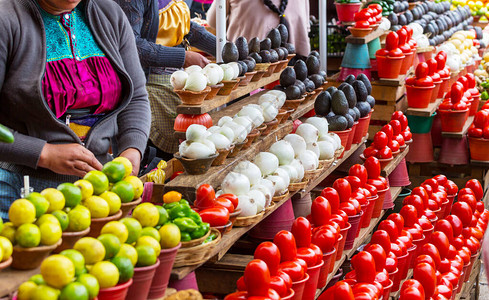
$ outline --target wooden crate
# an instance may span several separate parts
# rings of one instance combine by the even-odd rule
[[[389,102],[380,100],[376,102],[372,115],[369,128],[369,139],[373,139],[375,133],[379,131],[384,125],[388,123],[391,119],[392,114],[396,111],[405,111],[407,108],[407,100],[405,96],[403,96],[396,102]]]
[[[176,159],[174,158],[168,161],[167,162],[167,167],[165,170],[165,182],[168,182],[169,180],[175,173],[184,171],[182,164]],[[153,184],[153,191],[151,199],[152,204],[153,203],[162,203],[162,198],[164,194],[164,184]],[[143,183],[147,182],[146,178],[146,174],[139,178],[141,179]]]

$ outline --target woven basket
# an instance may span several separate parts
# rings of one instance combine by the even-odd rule
[[[271,201],[269,206],[265,208],[265,213],[267,213],[275,207],[275,202]]]
[[[323,169],[324,168],[319,167],[318,169],[314,170],[305,171],[304,174],[304,179],[311,181],[317,177],[322,173]]]
[[[179,267],[195,265],[203,263],[210,259],[213,251],[220,241],[221,239],[221,234],[217,229],[211,228],[211,231],[217,235],[216,239],[208,243],[188,248],[180,248],[177,253],[173,266],[174,268]]]
[[[340,149],[336,150],[334,155],[336,160],[337,159],[340,157],[344,150],[344,149],[343,145]]]
[[[288,190],[291,192],[299,191],[299,190],[303,189],[307,186],[308,180],[304,180],[306,181],[295,183],[290,183],[288,187]]]
[[[278,202],[285,199],[289,197],[289,191],[288,191],[284,194],[279,196],[275,196],[272,198],[273,202]]]
[[[319,168],[327,169],[328,168],[332,165],[335,159],[336,158],[332,158],[328,160],[319,160]]]
[[[254,224],[258,222],[263,218],[265,211],[263,211],[258,214],[253,216],[243,217],[237,217],[235,223],[234,222],[234,227],[245,227]]]
[[[185,241],[181,241],[181,248],[188,248],[192,247],[197,246],[203,243],[205,240],[210,234],[211,230],[209,230],[203,237],[196,239],[184,242]]]

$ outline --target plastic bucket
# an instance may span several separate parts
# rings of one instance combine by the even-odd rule
[[[453,203],[456,196],[456,194],[452,195],[448,195],[447,198],[449,199],[449,203],[447,205],[445,209],[445,217],[449,215],[450,214]]]
[[[400,75],[405,75],[411,66],[413,66],[414,56],[414,51],[409,52],[411,53],[405,53],[405,58],[403,59],[400,71]]]
[[[353,22],[354,20],[354,14],[358,12],[360,10],[362,3],[358,2],[360,3],[335,3],[338,19],[339,22]]]
[[[466,135],[461,138],[455,137],[442,137],[442,144],[441,149],[438,160],[440,163],[452,165],[464,165],[469,163],[469,156],[470,158],[469,150],[469,146]]]
[[[249,235],[255,238],[266,240],[272,240],[279,231],[284,230],[291,231],[292,224],[295,219],[293,207],[290,197],[286,202],[267,217],[259,223],[251,230],[250,229]]]
[[[413,268],[414,267],[415,259],[419,254],[420,256],[419,252],[422,246],[426,243],[425,240],[425,236],[423,235],[420,239],[414,240],[413,241],[413,245],[416,245],[417,248],[415,249],[414,256],[411,260],[411,264],[409,267],[409,268]]]
[[[400,282],[401,280],[399,270],[397,267],[396,270],[394,271],[395,272],[389,273],[389,278],[392,282],[393,284],[391,288],[391,292],[396,292],[399,290],[400,286]],[[388,297],[387,299],[389,299]]]
[[[160,264],[159,258],[154,265],[143,267],[138,267],[134,268],[133,284],[129,288],[127,294],[126,299],[135,300],[147,300],[149,292],[156,270]]]
[[[153,278],[148,296],[148,299],[155,299],[162,298],[165,294],[168,285],[171,272],[176,255],[178,250],[181,246],[180,242],[177,246],[169,249],[162,249],[158,258],[160,262],[159,266],[157,267]]]
[[[366,210],[364,211],[363,220],[362,218],[361,228],[365,228],[369,226],[371,221],[373,212],[375,205],[376,202],[378,198],[378,195],[373,196],[375,197],[371,197],[368,199],[369,203]]]
[[[339,235],[338,239],[335,244],[334,247],[336,251],[335,255],[330,264],[330,267],[329,272],[333,272],[335,262],[343,255],[344,243],[342,243],[342,242],[344,239],[342,235]],[[339,249],[340,242],[341,243],[343,244],[343,249]]]
[[[360,231],[361,229],[366,216],[366,213],[369,203],[368,199],[367,202],[366,202],[362,205],[361,206],[362,214],[363,212],[360,222]]]
[[[374,110],[375,109],[371,109],[371,110],[368,115],[368,120],[367,125],[364,126],[362,135],[363,137],[367,135],[368,131],[371,118],[372,114]]]
[[[308,216],[311,212],[311,206],[312,202],[311,195],[310,193],[307,193],[304,197],[300,198],[296,198],[292,199],[292,202],[294,214],[295,218]]]
[[[352,127],[351,129],[352,129],[349,135],[348,139],[347,146],[349,145],[350,146],[345,149],[347,150],[351,149],[351,146],[353,143],[354,136],[356,132],[358,125],[358,121],[356,121]]]
[[[343,275],[343,269],[341,268],[339,268],[337,272],[328,283],[326,287],[326,289],[327,289],[331,287],[336,284]]]
[[[330,264],[334,265],[334,261],[333,257],[335,257],[336,249],[333,248],[330,252],[326,253],[323,253],[323,264],[320,269],[318,280],[317,288],[322,288],[326,285],[328,274],[329,274]]]
[[[307,300],[314,300],[315,298],[316,290],[318,285],[318,281],[321,269],[321,268],[324,264],[324,261],[322,261],[317,265],[312,267],[308,267],[307,269],[307,273],[309,276],[309,278],[306,283],[302,299]]]
[[[434,114],[429,117],[415,116],[411,115],[407,115],[409,127],[410,127],[412,133],[426,133],[430,132],[433,124],[434,117],[436,116],[436,111]]]
[[[465,109],[467,110],[459,111],[439,110],[441,121],[442,132],[460,132],[462,131],[468,116],[469,109]]]
[[[481,161],[488,161],[489,159],[489,139],[488,139],[469,137],[469,145],[470,155],[471,159]]]
[[[423,235],[425,236],[425,240],[424,243],[429,243],[430,241],[431,236],[434,230],[434,226],[432,225],[430,229],[423,230]]]
[[[100,289],[98,296],[97,295],[98,300],[124,300],[126,297],[128,290],[129,286],[131,286],[133,282],[133,279],[131,279],[125,283],[120,284],[110,288]]]
[[[284,297],[280,298],[283,300],[290,300],[294,298],[295,293],[293,289],[290,289],[290,291],[288,295]]]
[[[301,281],[292,282],[292,289],[293,289],[295,294],[293,298],[291,298],[295,300],[299,300],[303,299],[303,294],[305,289],[306,283],[308,280],[310,276],[306,273],[305,275],[306,275],[304,279],[300,280]]]
[[[389,186],[385,194],[383,205],[382,209],[385,210],[393,208],[395,206],[394,203],[391,192],[390,188],[390,184],[387,177],[388,186]]]
[[[442,82],[438,91],[437,99],[438,98],[443,98],[445,94],[449,89],[449,87],[450,77],[445,77],[447,78],[442,78]]]
[[[410,149],[406,157],[407,161],[412,162],[410,163],[417,162],[431,162],[434,160],[433,153],[433,146],[432,142],[431,133],[429,132],[427,133],[413,133],[413,142],[411,146],[410,144]]]
[[[198,290],[198,287],[195,272],[192,272],[183,278],[179,280],[170,280],[169,287],[176,289],[178,291],[190,289],[193,289]]]
[[[389,281],[389,285],[385,286],[383,290],[383,299],[389,299],[389,296],[391,292],[393,284],[393,282],[390,278]]]
[[[389,188],[385,188],[387,189],[381,190],[377,192],[378,198],[375,202],[375,204],[372,215],[372,218],[378,218],[380,215],[383,208],[383,204],[385,199],[385,195],[386,193]]]
[[[405,279],[406,278],[408,273],[409,267],[408,263],[409,253],[404,254],[404,255],[397,257],[398,262],[399,276],[401,280],[401,281]]]
[[[409,179],[409,176],[405,159],[404,157],[399,164],[392,172],[388,177],[390,186],[396,187],[400,187],[409,186],[411,183]]]
[[[347,234],[347,237],[345,243],[344,250],[348,250],[353,248],[354,241],[357,236],[357,232],[359,231],[360,227],[360,223],[363,213],[361,210],[361,212],[353,216],[349,216],[348,222],[351,224],[351,227]]]
[[[336,258],[335,260],[337,261],[341,259],[343,252],[347,236],[347,234],[351,227],[351,224],[347,222],[347,223],[346,227],[340,230],[340,233],[341,237],[339,240],[337,248]]]
[[[376,54],[377,63],[378,71],[377,69],[378,77],[380,78],[393,79],[397,79],[399,76],[401,69],[402,64],[405,57],[404,55],[401,57],[378,56],[377,56]]]
[[[350,133],[352,132],[352,129],[350,128],[342,131],[331,131],[334,133],[338,135],[341,141],[341,145],[345,148],[345,152],[347,149]],[[351,145],[350,146],[351,148]]]
[[[414,263],[416,256],[417,258],[416,252],[418,247],[416,246],[418,245],[413,244],[413,246],[407,250],[409,255],[408,262],[408,269],[411,269]]]
[[[435,85],[431,95],[430,103],[432,103],[436,102],[437,96],[438,96],[438,92],[440,88],[443,81],[441,80],[439,81],[434,83]]]
[[[478,109],[480,100],[480,94],[477,96],[472,98],[474,99],[472,100],[469,112],[469,116],[474,116],[476,113]]]
[[[408,106],[412,108],[426,108],[429,106],[434,88],[435,88],[435,84],[431,87],[420,87],[416,86],[406,85],[407,98],[408,102]]]
[[[358,122],[353,138],[352,143],[356,144],[360,143],[363,137],[364,137],[364,134],[365,128],[368,132],[368,128],[370,121],[370,116],[368,115],[364,117],[359,119],[357,122]]]

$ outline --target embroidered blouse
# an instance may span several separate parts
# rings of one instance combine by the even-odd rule
[[[86,126],[91,126],[99,118],[93,118],[93,115],[101,115],[109,112],[116,108],[121,99],[121,82],[115,70],[106,56],[95,40],[86,20],[83,10],[77,7],[72,11],[58,16],[52,15],[40,8],[45,28],[47,56],[45,75],[42,81],[42,90],[46,102],[57,118],[61,118],[68,110],[85,109],[92,115],[92,122],[82,122]]]

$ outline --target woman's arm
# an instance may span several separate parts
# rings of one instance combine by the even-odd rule
[[[148,2],[154,0],[133,0],[129,1],[123,0],[115,0],[126,14],[132,28],[132,32],[136,40],[137,50],[142,66],[147,67],[169,67],[180,68],[184,65],[185,57],[185,51],[183,48],[173,47],[166,47],[147,40],[141,37],[141,31],[144,21],[144,16],[145,12],[149,7]]]
[[[216,37],[205,29],[204,27],[194,22],[190,22],[190,29],[189,33],[186,37],[189,42],[191,46],[194,46],[203,51],[215,57],[216,55]]]

